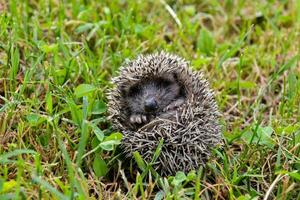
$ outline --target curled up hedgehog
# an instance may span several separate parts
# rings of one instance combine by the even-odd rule
[[[188,62],[182,58],[163,52],[159,53],[139,56],[136,60],[130,61],[121,67],[119,76],[113,80],[116,87],[110,90],[108,97],[109,101],[108,106],[109,117],[112,122],[113,128],[122,132],[123,136],[121,147],[127,157],[132,157],[134,151],[138,151],[144,160],[150,162],[157,147],[161,139],[163,139],[163,145],[158,158],[153,166],[162,175],[173,175],[178,171],[182,171],[187,172],[193,169],[197,169],[200,165],[204,165],[210,155],[211,148],[221,143],[221,131],[219,121],[220,114],[212,92],[209,88],[208,83],[203,77],[202,73],[192,71],[189,66]]]

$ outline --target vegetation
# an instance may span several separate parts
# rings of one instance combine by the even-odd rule
[[[0,0],[0,199],[191,199],[300,199],[300,47],[300,0],[260,1],[233,0],[173,1],[132,1],[112,0],[96,1],[74,0],[70,1],[42,0],[8,1]],[[125,166],[118,148],[123,135],[112,130],[106,116],[106,90],[112,86],[110,79],[118,73],[118,68],[127,58],[131,59],[142,53],[151,53],[162,50],[175,53],[190,60],[196,70],[202,70],[216,92],[216,98],[223,115],[222,120],[225,146],[213,150],[213,156],[206,166],[188,174],[178,173],[173,177],[161,177],[151,169],[151,163],[147,164],[135,153],[139,168]]]

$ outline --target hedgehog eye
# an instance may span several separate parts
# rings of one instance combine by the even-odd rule
[[[176,73],[172,73],[172,75],[175,81],[178,81],[178,75]]]
[[[161,85],[165,86],[169,86],[171,83],[171,82],[167,80],[163,80],[161,83]]]
[[[177,82],[177,75],[174,73],[169,73],[171,74],[166,74],[165,77],[159,79],[160,85],[166,87],[167,87],[176,82]]]
[[[134,85],[130,87],[128,93],[126,94],[130,97],[133,97],[137,95],[140,91],[140,89],[138,85]]]

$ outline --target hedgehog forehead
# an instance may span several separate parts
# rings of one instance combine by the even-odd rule
[[[183,59],[176,56],[161,52],[162,53],[151,54],[153,55],[140,56],[135,60],[128,62],[120,68],[120,73],[115,82],[119,87],[123,91],[128,91],[134,84],[138,83],[142,80],[149,78],[161,77],[167,79],[168,74],[175,74],[177,79],[181,81],[192,78],[188,76],[187,73],[189,67],[188,62]],[[189,88],[188,84],[186,85],[183,81],[182,83]]]
[[[123,78],[134,79],[140,79],[146,76],[151,75],[153,76],[169,72],[175,72],[181,71],[185,68],[188,67],[188,62],[181,58],[177,57],[178,56],[168,54],[164,52],[160,52],[155,54],[143,56],[139,56],[136,60],[131,61],[121,68],[121,74]]]
[[[113,79],[113,82],[117,85],[119,89],[126,90],[130,88],[133,85],[148,77],[155,77],[159,76],[163,77],[167,74],[175,74],[177,78],[183,85],[187,90],[187,94],[192,93],[196,96],[203,96],[203,93],[208,92],[207,90],[208,85],[201,72],[194,72],[190,68],[190,63],[183,58],[168,53],[162,52],[153,54],[147,55],[140,55],[136,59],[131,61],[127,61],[120,69],[119,76]]]

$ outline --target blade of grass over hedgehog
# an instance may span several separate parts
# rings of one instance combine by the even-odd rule
[[[145,192],[143,190],[143,186],[142,182],[146,176],[149,172],[154,175],[155,179],[162,185],[162,180],[159,174],[154,170],[152,166],[154,163],[158,158],[161,151],[161,149],[163,145],[163,138],[161,138],[153,155],[153,157],[150,163],[145,162],[139,153],[137,151],[133,153],[134,158],[138,166],[142,171],[142,175],[138,175],[137,180],[138,180],[136,184],[133,189],[133,191],[138,191],[139,188],[141,193]]]
[[[149,172],[149,171],[153,174],[155,178],[160,178],[159,174],[153,169],[153,165],[158,158],[160,154],[163,144],[163,139],[162,137],[159,141],[159,142],[151,160],[151,162],[147,163],[148,162],[144,161],[140,154],[137,151],[133,153],[133,155],[138,166],[142,171],[141,178],[142,176],[142,180]]]
[[[133,154],[135,161],[140,169],[144,172],[146,170],[147,166],[147,165],[143,159],[142,158],[138,151],[135,151]]]
[[[163,139],[161,139],[157,148],[150,163],[148,163],[142,159],[141,155],[137,152],[134,152],[134,156],[135,160],[136,161],[139,168],[143,171],[141,175],[139,174],[138,173],[136,183],[132,190],[135,196],[139,190],[142,194],[143,197],[144,190],[142,182],[148,173],[150,177],[152,173],[153,174],[155,178],[155,182],[161,187],[166,189],[163,190],[167,191],[166,188],[169,183],[164,180],[153,168],[152,166],[155,162],[159,156],[161,149],[163,145]],[[177,197],[178,192],[187,184],[191,181],[195,181],[196,176],[192,170],[187,176],[182,172],[177,172],[175,177],[172,179],[171,184],[174,186],[173,191],[165,194],[166,199],[170,198]],[[196,187],[195,192],[191,191],[191,195],[194,195],[199,194],[200,185]],[[200,167],[198,171],[199,176],[197,180],[200,181],[200,178],[202,174],[203,168],[204,167]]]

